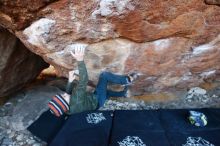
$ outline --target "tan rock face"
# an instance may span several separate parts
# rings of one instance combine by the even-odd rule
[[[1,54],[0,61],[0,97],[8,96],[8,95],[13,93],[19,90],[25,86],[25,84],[26,84],[36,78],[36,77],[44,68],[48,67],[48,64],[43,61],[40,57],[35,54],[31,52],[14,36],[4,29],[0,29],[0,56]]]
[[[150,92],[163,92],[171,90],[172,88],[184,90],[190,87],[199,85],[208,79],[213,77],[217,78],[219,73],[220,38],[220,8],[216,5],[208,5],[208,0],[204,1],[192,0],[170,0],[166,1],[160,0],[139,0],[135,1],[129,0],[87,0],[83,1],[73,0],[60,0],[55,2],[37,4],[37,6],[43,5],[40,9],[36,9],[32,14],[36,21],[32,21],[28,27],[23,26],[23,31],[9,25],[18,24],[16,20],[6,26],[5,25],[6,18],[12,18],[7,11],[2,11],[7,5],[2,6],[0,10],[0,23],[14,32],[17,37],[32,51],[44,58],[45,61],[53,65],[58,71],[60,75],[65,76],[68,70],[75,68],[75,60],[73,60],[69,53],[72,49],[72,45],[79,43],[85,43],[89,45],[87,49],[85,60],[87,64],[90,79],[96,82],[100,71],[105,70],[109,70],[118,73],[126,73],[136,71],[143,75],[141,77],[132,88],[133,95],[147,94]]]

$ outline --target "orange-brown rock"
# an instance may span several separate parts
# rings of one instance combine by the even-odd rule
[[[36,78],[36,77],[44,68],[48,67],[48,64],[43,61],[40,57],[35,54],[31,52],[13,35],[4,29],[0,28],[0,81],[0,98],[6,96],[7,96],[19,90],[25,86],[25,85],[31,81]]]
[[[219,64],[220,46],[220,7],[216,5],[211,5],[209,0],[204,1],[192,0],[169,0],[165,1],[161,0],[139,0],[135,1],[129,0],[87,0],[83,1],[73,0],[59,0],[59,1],[48,3],[41,3],[30,15],[34,17],[28,21],[29,26],[21,25],[23,27],[12,27],[15,24],[19,26],[20,22],[13,19],[11,13],[5,10],[8,5],[3,5],[0,10],[0,24],[9,29],[33,52],[39,55],[47,62],[53,65],[58,71],[60,75],[65,76],[67,71],[75,68],[75,62],[69,53],[72,49],[72,45],[79,43],[85,43],[89,45],[87,51],[85,59],[91,80],[96,81],[101,70],[110,70],[119,73],[126,73],[136,71],[143,75],[141,77],[132,88],[132,93],[136,95],[145,94],[151,92],[169,91],[173,88],[183,90],[202,83],[213,77],[218,78],[220,66]],[[23,6],[24,10],[29,9]],[[22,31],[17,28],[24,28]],[[11,19],[14,21],[10,21],[4,22]],[[19,14],[19,20],[22,18]]]
[[[10,29],[17,30],[22,29],[29,25],[32,21],[37,19],[39,16],[37,12],[44,8],[47,5],[56,0],[12,0],[14,1],[8,0],[1,0],[0,3],[0,18],[1,24],[5,27]]]
[[[206,0],[204,1],[208,4],[216,5],[220,5],[220,0]]]

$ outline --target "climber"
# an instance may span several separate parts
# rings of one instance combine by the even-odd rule
[[[48,104],[50,111],[58,117],[64,114],[64,113],[69,115],[75,113],[77,113],[90,110],[94,110],[98,108],[103,106],[105,101],[110,97],[127,97],[128,85],[132,84],[134,80],[138,78],[138,74],[136,73],[131,73],[127,75],[117,75],[110,72],[103,72],[100,74],[98,83],[94,92],[95,93],[90,93],[86,92],[86,89],[88,81],[88,76],[86,67],[84,63],[84,53],[86,46],[84,45],[79,44],[74,46],[74,52],[70,52],[73,58],[76,59],[78,65],[79,79],[78,84],[74,87],[73,81],[76,79],[76,71],[70,71],[69,73],[68,82],[66,88],[66,93],[62,94],[55,95],[51,101]],[[112,83],[117,84],[124,85],[124,90],[119,92],[108,90],[107,87],[108,83]]]

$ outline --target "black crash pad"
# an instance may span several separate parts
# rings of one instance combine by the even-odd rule
[[[190,124],[187,118],[190,109],[163,109],[161,110],[144,110],[108,111],[90,111],[72,115],[65,121],[64,117],[58,120],[50,123],[54,118],[49,112],[46,112],[27,129],[43,140],[52,141],[50,145],[53,146],[107,146],[149,146],[187,146],[191,145],[212,146],[220,146],[220,109],[192,109],[204,113],[208,119],[208,125],[204,127],[197,127]],[[48,129],[48,124],[51,130],[54,126],[54,132],[52,135],[51,132],[43,133],[45,127]]]

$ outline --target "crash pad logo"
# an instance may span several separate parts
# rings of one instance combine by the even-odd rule
[[[119,142],[118,141],[119,146],[146,146],[140,138],[136,136],[127,136],[123,141]]]
[[[87,115],[86,119],[88,123],[93,124],[97,124],[104,120],[106,120],[106,119],[103,115],[103,113],[91,113]]]
[[[186,144],[181,145],[184,146],[215,146],[209,142],[208,141],[203,139],[200,137],[188,137],[187,140]]]

